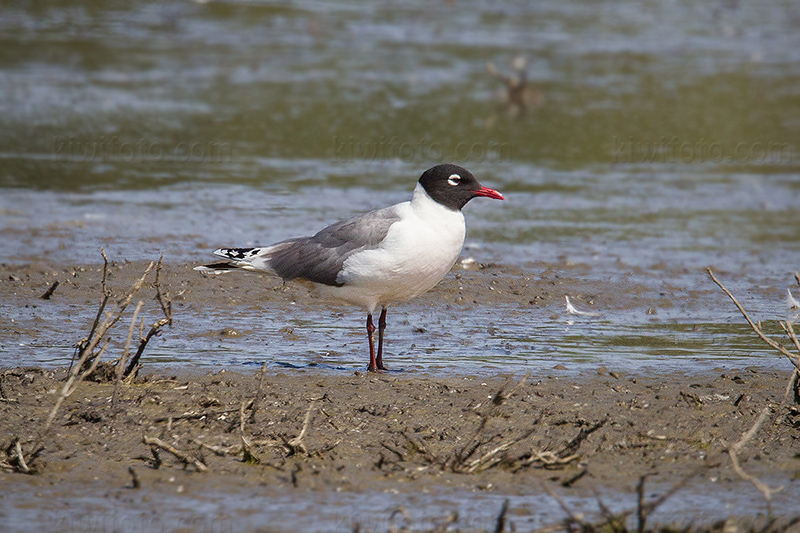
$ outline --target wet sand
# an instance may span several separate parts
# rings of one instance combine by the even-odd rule
[[[738,456],[743,469],[773,487],[786,486],[771,498],[775,513],[785,521],[798,514],[800,410],[784,397],[790,372],[756,367],[698,374],[674,372],[643,376],[603,367],[578,375],[565,375],[558,367],[529,375],[466,375],[451,378],[428,374],[333,372],[309,368],[242,372],[220,371],[203,373],[188,367],[147,369],[146,353],[141,377],[121,390],[119,411],[111,412],[112,383],[84,382],[64,403],[37,459],[30,457],[36,439],[61,390],[67,369],[5,368],[0,375],[0,436],[3,486],[0,513],[13,531],[59,519],[63,530],[85,530],[90,516],[138,517],[147,516],[186,531],[386,530],[406,523],[416,530],[432,529],[462,507],[453,530],[493,530],[503,500],[510,499],[505,525],[521,531],[562,524],[566,514],[547,491],[555,492],[589,521],[603,522],[599,510],[580,507],[600,495],[620,509],[629,508],[640,477],[647,476],[646,499],[651,502],[677,484],[687,482],[652,520],[706,528],[731,516],[742,527],[763,523],[767,505],[760,491],[736,474],[727,451],[768,407],[767,417]],[[432,304],[485,305],[507,302],[532,305],[570,293],[584,307],[597,299],[621,298],[617,286],[585,286],[561,272],[558,278],[531,274],[523,269],[490,266],[479,271],[463,271],[423,298]],[[164,265],[177,316],[207,306],[260,305],[267,308],[309,298],[305,289],[266,278],[257,296],[245,290],[247,277],[203,278],[187,271],[188,265]],[[99,266],[4,265],[1,296],[15,305],[46,305],[39,298],[56,278],[60,283],[52,296],[96,309],[100,286]],[[143,264],[113,264],[109,285],[116,291],[129,285]],[[21,326],[2,322],[3,345],[10,347]],[[23,474],[13,449],[17,440],[34,474]],[[156,438],[186,455],[186,462],[146,439]],[[285,512],[301,502],[312,502],[290,520]],[[488,497],[493,503],[464,510],[463,504]],[[100,530],[127,529],[112,519],[97,526]],[[85,330],[85,325],[64,332],[74,343]],[[250,462],[243,452],[243,440],[250,444]],[[703,498],[721,505],[697,507]],[[470,511],[482,516],[482,522],[466,517]],[[179,510],[184,521],[168,522]]]

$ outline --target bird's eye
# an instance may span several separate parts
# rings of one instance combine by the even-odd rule
[[[455,186],[459,185],[462,179],[460,175],[456,174],[451,174],[448,179],[448,183],[453,186]]]

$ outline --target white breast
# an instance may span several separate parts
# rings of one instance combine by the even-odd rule
[[[339,287],[329,287],[324,290],[328,295],[365,307],[370,313],[376,308],[393,302],[411,299],[434,287],[450,270],[461,252],[465,236],[465,222],[462,212],[448,209],[431,199],[418,184],[411,201],[397,206],[402,218],[393,225],[379,247],[356,253],[346,260],[338,279],[346,285]]]

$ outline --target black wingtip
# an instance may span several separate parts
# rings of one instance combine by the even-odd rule
[[[250,247],[248,248],[224,248],[215,250],[212,254],[232,260],[246,260],[251,258],[261,252],[261,248],[255,247]]]

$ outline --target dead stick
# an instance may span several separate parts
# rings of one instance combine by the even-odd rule
[[[162,327],[170,322],[172,318],[165,317],[153,323],[146,336],[142,337],[140,336],[140,343],[136,353],[131,359],[131,361],[122,376],[126,379],[130,379],[135,378],[138,371],[137,367],[140,359],[147,345],[152,338],[153,337],[159,334]]]
[[[311,413],[316,400],[311,400],[307,410],[302,428],[298,436],[287,442],[288,446],[296,453],[298,450],[307,455],[308,451],[303,442],[303,438],[308,428],[311,418]]]
[[[637,497],[638,495],[637,504],[637,533],[644,533],[648,516],[645,495],[645,484],[647,473],[641,476],[637,486]]]
[[[71,366],[69,376],[56,403],[51,411],[38,439],[33,457],[35,458],[44,450],[44,440],[53,422],[58,411],[66,398],[74,392],[76,385],[96,369],[104,352],[108,345],[109,338],[98,353],[94,355],[94,350],[105,336],[107,332],[122,316],[127,306],[141,287],[154,264],[150,262],[143,275],[134,283],[126,294],[117,301],[115,310],[106,313],[102,323],[98,325],[99,313],[93,324],[89,337],[80,343],[80,355],[77,365]],[[101,303],[101,311],[105,306],[110,295],[106,285],[108,266],[108,260],[105,252],[101,248],[101,253],[104,259],[103,286],[104,297]],[[84,366],[91,357],[92,361],[88,369],[83,370]]]
[[[217,446],[208,444],[203,442],[196,438],[192,438],[191,440],[196,443],[202,448],[206,449],[219,456],[233,455],[241,451],[241,446],[234,445],[227,447]]]
[[[506,396],[506,398],[510,398],[518,389],[524,385],[529,378],[531,374],[531,370],[528,370],[521,380],[512,388]]]
[[[103,321],[97,328],[92,331],[88,340],[88,344],[82,348],[82,352],[87,353],[91,353],[110,328],[120,319],[136,293],[140,290],[147,276],[154,265],[151,261],[144,273],[131,287],[126,294],[119,298],[114,311],[107,312]]]
[[[252,423],[254,423],[259,404],[263,394],[263,389],[266,371],[267,367],[267,363],[265,362],[261,366],[259,382],[256,395],[251,405],[251,413],[249,421]]]
[[[755,477],[745,472],[741,467],[738,461],[738,453],[756,433],[769,413],[771,407],[767,406],[762,411],[756,421],[737,443],[727,448],[730,457],[735,471],[743,479],[749,481],[763,494],[767,504],[768,514],[772,517],[771,495],[781,490],[782,486],[774,489],[768,486]],[[709,267],[707,270],[711,278],[730,298],[756,334],[770,346],[788,358],[795,367],[789,382],[791,386],[800,368],[800,359],[763,333],[760,327],[751,320],[747,313],[735,298],[714,275]],[[791,323],[778,322],[790,338],[800,352],[800,346],[795,335]],[[795,272],[795,279],[800,285],[800,275]]]
[[[59,285],[59,281],[55,280],[53,283],[46,291],[46,292],[41,295],[40,298],[45,300],[49,300]]]
[[[772,339],[766,336],[758,325],[753,322],[746,311],[732,294],[716,277],[710,268],[706,269],[713,282],[719,286],[733,302],[750,326],[753,331],[766,343],[771,347],[787,357],[798,370],[800,370],[800,363],[794,355]]]
[[[140,300],[134,310],[129,328],[125,346],[122,356],[117,364],[114,389],[112,396],[112,404],[111,408],[112,412],[112,416],[115,416],[117,410],[118,392],[120,387],[123,374],[123,370],[129,354],[130,346],[137,318],[140,311],[144,304],[144,300]]]
[[[795,347],[798,351],[798,354],[800,354],[800,343],[793,329],[793,325],[788,321],[784,322],[779,320],[779,323],[789,337],[792,341]]]
[[[143,322],[140,331],[140,343],[136,353],[123,373],[123,377],[127,382],[136,377],[139,367],[139,361],[147,345],[152,338],[160,333],[162,327],[166,325],[172,325],[173,321],[171,302],[169,296],[164,294],[161,287],[160,276],[163,260],[163,254],[156,267],[156,278],[154,283],[156,290],[156,298],[165,316],[161,319],[154,322],[151,327],[146,336],[142,336]]]
[[[250,443],[245,434],[245,412],[248,402],[242,401],[240,408],[240,422],[239,431],[243,456],[243,461],[247,464],[256,464],[260,462],[260,460],[252,451],[251,443]]]
[[[205,472],[208,468],[204,463],[197,459],[188,455],[172,446],[154,437],[149,437],[145,435],[143,439],[144,444],[157,447],[166,451],[174,456],[185,464],[192,464],[200,472]]]
[[[163,260],[163,254],[160,258],[156,268],[156,277],[155,281],[156,297],[166,318],[169,318],[169,325],[172,326],[172,313],[171,300],[168,294],[165,295],[161,289],[160,276]]]
[[[582,527],[584,531],[592,531],[591,525],[584,521],[581,516],[577,515],[570,509],[562,498],[545,483],[542,481],[542,487],[545,492],[557,502],[562,511],[566,513],[569,519],[574,524],[576,524]]]
[[[395,524],[395,517],[398,515],[402,515],[406,523],[411,523],[412,519],[410,515],[407,510],[403,506],[399,506],[391,513],[390,518],[390,524],[389,533],[397,533],[400,531],[406,531],[408,530],[406,526],[403,526],[399,531]]]
[[[798,384],[798,379],[800,379],[800,371],[795,369],[793,372],[791,377],[787,384],[784,395],[783,402],[786,403],[794,390],[795,392],[794,403],[800,403],[798,400],[797,390]]]
[[[85,352],[77,364],[73,368],[67,380],[62,388],[62,390],[47,418],[46,422],[41,431],[35,448],[34,457],[38,455],[43,449],[44,440],[51,426],[55,419],[56,415],[64,401],[68,397],[74,392],[76,383],[81,381],[89,372],[94,370],[99,362],[100,358],[108,345],[108,340],[96,356],[94,361],[88,370],[82,373],[79,372],[80,368],[85,364],[90,352]]]
[[[103,248],[100,249],[104,262],[102,280],[102,297],[94,320],[87,337],[78,342],[76,346],[76,354],[79,359],[83,354],[90,340],[94,338],[95,332],[100,324],[100,320],[111,296],[111,292],[107,289],[107,280],[109,264],[108,259]],[[73,356],[67,373],[71,372],[75,357]]]
[[[26,464],[19,439],[16,439],[14,445],[14,449],[18,465],[21,471],[25,473],[30,473],[31,471],[27,464]]]
[[[728,453],[731,458],[734,469],[741,478],[752,483],[764,496],[767,503],[769,517],[773,516],[772,515],[771,496],[785,488],[783,486],[773,489],[762,482],[756,477],[746,473],[739,464],[737,454],[756,433],[769,413],[771,407],[767,406],[763,410],[755,422],[748,431],[743,434],[741,439],[733,445],[728,448]]]
[[[495,521],[494,533],[502,533],[505,529],[506,516],[509,508],[509,500],[505,499],[502,505],[501,510]]]
[[[109,266],[109,262],[107,257],[103,248],[101,248],[101,252],[104,262],[102,280],[102,296],[101,303],[91,329],[87,338],[87,340],[92,338],[98,326],[108,300],[111,296],[111,292],[107,286],[107,282]]]
[[[128,471],[130,474],[132,478],[132,487],[133,489],[137,489],[141,488],[141,483],[139,478],[133,466],[129,466]]]

